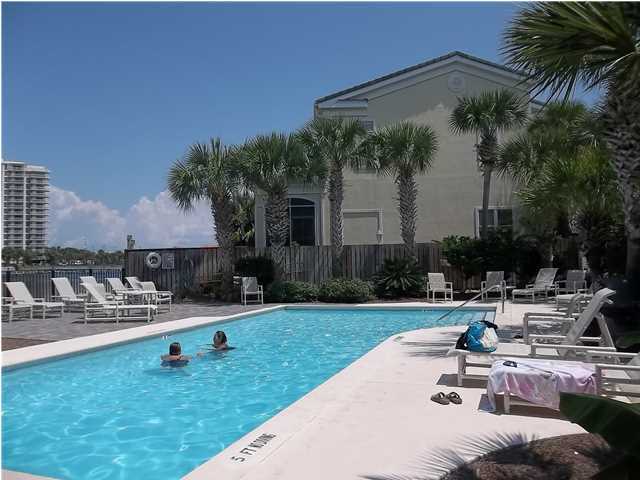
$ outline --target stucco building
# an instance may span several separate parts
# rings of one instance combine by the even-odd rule
[[[439,240],[448,235],[477,235],[482,198],[482,175],[476,163],[475,135],[456,136],[449,131],[449,118],[460,97],[479,94],[484,91],[506,88],[527,96],[527,87],[521,74],[504,66],[459,52],[448,54],[323,97],[314,102],[314,116],[333,116],[357,118],[369,129],[377,129],[403,120],[431,126],[438,136],[439,149],[430,172],[417,177],[419,188],[416,242]],[[345,171],[344,244],[401,243],[400,221],[397,209],[397,189],[392,177],[381,177],[372,171]],[[328,196],[322,188],[306,185],[294,185],[290,187],[291,241],[303,245],[330,245]],[[494,175],[491,186],[490,211],[490,226],[510,227],[514,221],[512,185],[508,181]],[[259,194],[256,199],[256,246],[263,246],[266,242],[264,219],[264,198]]]

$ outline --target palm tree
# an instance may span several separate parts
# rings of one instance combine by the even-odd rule
[[[223,286],[230,286],[232,281],[234,241],[232,192],[237,188],[238,183],[232,171],[232,167],[234,156],[234,149],[222,145],[220,138],[212,138],[209,143],[195,143],[189,147],[183,159],[176,161],[170,169],[168,177],[168,189],[171,197],[181,210],[188,211],[193,209],[195,202],[204,199],[209,202],[215,228],[215,236],[219,247],[220,257],[219,261],[220,269],[223,274]],[[229,288],[221,291],[230,291]]]
[[[640,131],[638,127],[640,120],[640,12],[639,3],[579,3],[536,3],[521,10],[506,31],[504,37],[504,52],[510,65],[524,71],[528,76],[534,93],[548,92],[554,97],[562,96],[567,101],[579,82],[589,88],[603,88],[605,92],[602,110],[603,134],[611,152],[611,160],[622,196],[627,242],[626,272],[629,279],[640,281]]]
[[[616,188],[615,175],[608,161],[609,157],[598,123],[594,121],[596,115],[580,102],[551,102],[533,118],[525,131],[506,143],[501,150],[496,171],[510,176],[516,181],[517,191],[526,219],[539,226],[546,225],[549,230],[558,230],[558,225],[564,226],[559,230],[576,234],[588,259],[593,278],[598,278],[602,272],[600,256],[594,254],[602,251],[604,243],[612,236],[606,232],[616,232],[621,212],[620,195]]]
[[[438,143],[436,133],[428,126],[422,126],[407,122],[400,122],[386,127],[371,134],[368,142],[379,173],[383,175],[393,175],[398,189],[398,206],[401,222],[401,235],[406,248],[409,254],[415,257],[415,235],[417,215],[417,204],[418,186],[414,175],[427,172],[431,168],[433,160],[438,149]]]
[[[483,173],[483,190],[481,224],[481,237],[486,239],[488,228],[488,213],[490,193],[491,176],[497,160],[498,152],[498,134],[523,125],[527,115],[525,106],[516,94],[507,90],[485,92],[476,97],[463,97],[459,99],[459,103],[453,111],[450,118],[450,128],[455,135],[474,133],[480,140],[477,146],[477,160]]]
[[[255,205],[255,196],[253,192],[246,189],[235,192],[233,196],[234,214],[233,222],[234,226],[234,242],[236,246],[254,246],[255,228],[255,221],[254,217]]]
[[[594,279],[601,273],[600,259],[588,252],[596,252],[608,239],[602,232],[615,230],[621,210],[620,201],[599,125],[595,120],[595,114],[580,102],[551,102],[531,120],[526,130],[502,145],[495,171],[515,179],[517,189],[516,193],[523,208],[523,221],[536,226],[538,231],[546,232],[549,240],[557,235],[571,233],[576,235],[587,255]]]
[[[319,164],[309,162],[303,148],[296,135],[273,133],[269,135],[259,135],[247,142],[241,149],[239,168],[246,183],[254,189],[258,189],[264,192],[267,196],[265,212],[266,228],[271,247],[272,258],[276,267],[276,275],[281,276],[285,269],[285,246],[289,238],[289,227],[288,186],[289,182],[298,180],[309,181],[325,176]]]
[[[354,119],[330,118],[319,117],[308,123],[298,134],[301,141],[308,155],[316,161],[325,164],[328,171],[328,186],[330,206],[330,231],[332,250],[332,269],[334,276],[339,276],[342,270],[343,234],[343,209],[344,189],[343,172],[346,167],[358,168],[360,161],[361,146],[366,136],[366,131],[360,122]]]

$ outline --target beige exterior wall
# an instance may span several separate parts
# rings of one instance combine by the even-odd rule
[[[314,115],[356,117],[366,120],[373,120],[376,129],[404,120],[431,126],[438,136],[439,149],[429,173],[417,177],[419,188],[416,242],[437,241],[448,235],[474,235],[476,226],[476,210],[482,206],[482,177],[477,167],[474,147],[476,140],[475,135],[455,136],[449,131],[449,118],[460,96],[476,95],[488,90],[507,88],[525,95],[527,90],[519,84],[523,78],[518,75],[463,55],[452,54],[437,62],[359,87],[351,92],[316,102]],[[392,177],[379,177],[376,173],[346,171],[345,176],[344,223],[344,244],[401,243],[400,224],[397,208],[397,189]],[[326,193],[317,187],[293,185],[290,189],[290,196],[313,200],[316,210],[316,244],[330,244],[329,202]],[[491,186],[490,207],[512,207],[514,199],[512,184],[494,175]],[[256,246],[265,245],[264,218],[264,199],[259,194],[256,198]]]
[[[478,94],[483,91],[504,88],[516,89],[517,79],[515,75],[480,66],[453,63],[431,71],[423,81],[410,80],[408,85],[386,86],[349,97],[354,100],[366,100],[366,107],[357,109],[323,109],[320,103],[317,115],[361,116],[374,120],[376,129],[404,120],[431,126],[438,135],[439,150],[434,160],[433,167],[427,174],[418,176],[419,191],[416,242],[439,240],[448,235],[475,235],[475,208],[482,205],[482,178],[475,161],[475,135],[455,136],[450,133],[448,125],[450,114],[457,104],[457,96]],[[348,172],[345,176],[345,244],[401,243],[396,187],[392,177],[382,178],[373,173]],[[511,184],[493,176],[490,206],[511,206],[513,199]],[[382,237],[373,233],[377,228],[378,210],[382,220]],[[349,214],[353,211],[366,211],[370,214]],[[463,78],[463,89],[459,83],[459,78]],[[449,83],[457,81],[454,87]]]

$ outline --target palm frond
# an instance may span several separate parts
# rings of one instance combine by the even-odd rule
[[[590,89],[613,81],[637,90],[640,80],[639,8],[637,4],[586,2],[539,2],[526,7],[520,11],[505,32],[503,38],[503,52],[509,65],[526,73],[532,85],[531,90],[536,95],[546,91],[556,98],[562,97],[566,102],[579,83]]]
[[[456,135],[471,133],[476,133],[482,135],[493,135],[497,132],[505,131],[522,126],[525,122],[527,117],[526,108],[521,98],[514,92],[504,89],[493,91],[487,91],[475,96],[466,96],[458,99],[458,105],[454,109],[449,120],[450,130]]]

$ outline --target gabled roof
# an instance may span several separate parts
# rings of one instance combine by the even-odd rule
[[[455,57],[459,57],[471,61],[502,70],[510,74],[518,75],[526,78],[523,72],[477,57],[458,51],[454,51],[445,55],[414,65],[371,80],[351,87],[331,94],[320,98],[315,101],[316,104],[374,85],[405,74],[449,59]]]

